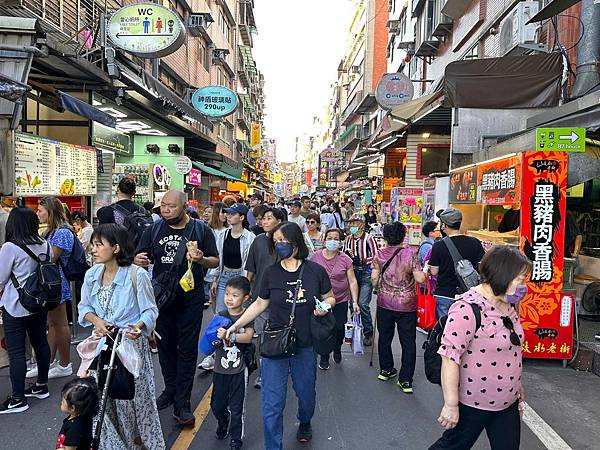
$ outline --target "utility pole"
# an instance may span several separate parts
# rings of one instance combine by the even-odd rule
[[[576,73],[576,80],[572,94],[574,98],[580,97],[600,88],[600,80],[598,74],[598,60],[600,48],[600,1],[596,0],[582,0],[580,17],[584,35],[578,47],[578,51]]]

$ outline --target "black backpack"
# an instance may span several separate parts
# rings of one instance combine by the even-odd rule
[[[148,216],[144,208],[140,206],[137,210],[131,211],[116,203],[111,206],[114,211],[124,216],[123,226],[126,228],[129,235],[133,241],[135,247],[139,242],[144,231],[154,223],[152,218]]]
[[[47,246],[48,250],[43,260],[32,252],[26,245],[15,244],[20,248],[30,257],[36,261],[37,265],[36,269],[32,272],[26,280],[23,286],[19,286],[18,281],[15,276],[11,272],[11,279],[14,286],[18,293],[18,299],[21,305],[28,311],[32,313],[38,313],[51,310],[57,307],[61,301],[61,280],[59,268],[57,264],[52,262],[50,245]]]
[[[58,263],[62,269],[66,279],[70,281],[83,281],[86,273],[90,266],[88,264],[86,258],[85,251],[81,242],[75,233],[70,228],[66,228],[73,233],[73,245],[69,257],[65,264],[60,257]]]
[[[439,319],[434,327],[430,332],[427,340],[423,343],[424,355],[424,362],[425,374],[428,381],[434,384],[441,384],[441,373],[442,357],[438,353],[448,316],[444,316]],[[477,304],[469,303],[475,316],[476,324],[475,333],[481,326],[481,313]]]

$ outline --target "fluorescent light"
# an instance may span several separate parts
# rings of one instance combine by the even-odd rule
[[[489,160],[483,161],[476,163],[476,165],[486,164],[489,163],[505,159],[512,157],[517,155],[519,153],[511,153],[506,155],[505,155],[494,158]]]
[[[101,111],[102,111],[111,116],[118,119],[127,118],[128,116],[124,113],[114,108],[110,107],[103,107],[101,108],[97,108]]]
[[[138,134],[146,135],[159,136],[167,136],[167,134],[159,130],[153,129],[146,129],[138,131]]]
[[[421,152],[422,150],[422,153],[426,153],[427,152],[427,148],[422,148]]]
[[[422,133],[422,138],[427,139],[430,137],[430,133],[426,132],[424,133]]]
[[[185,115],[183,115],[183,118],[191,122],[195,122],[197,120],[189,116]]]

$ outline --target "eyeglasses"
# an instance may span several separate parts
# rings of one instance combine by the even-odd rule
[[[510,341],[513,345],[518,346],[522,345],[518,335],[517,334],[514,329],[514,325],[511,319],[507,316],[502,316],[503,325],[510,331]]]
[[[307,223],[310,224],[316,224],[319,223],[315,220],[308,220]]]

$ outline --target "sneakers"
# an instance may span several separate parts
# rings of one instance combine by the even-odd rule
[[[195,417],[191,412],[189,404],[187,404],[177,410],[175,410],[173,416],[177,422],[181,426],[189,426],[193,427],[195,424]]]
[[[340,364],[342,361],[342,356],[341,351],[334,351],[333,354],[333,359],[336,364]]]
[[[232,439],[230,443],[230,450],[237,450],[242,448],[242,444],[243,444],[241,440],[233,439]]]
[[[393,369],[389,371],[385,370],[381,370],[378,376],[378,380],[384,381],[388,381],[393,378],[397,376],[397,371],[394,367]]]
[[[256,380],[254,384],[254,388],[257,389],[261,389],[262,387],[262,378],[259,376]]]
[[[36,378],[38,375],[38,369],[37,364],[30,369],[26,372],[26,378]],[[51,369],[58,365],[58,361],[54,361],[50,364],[49,369]]]
[[[29,408],[26,398],[20,400],[12,397],[8,397],[4,402],[0,403],[0,414],[20,413],[25,411]]]
[[[204,358],[202,362],[198,365],[198,369],[201,369],[206,371],[213,370],[214,366],[214,356],[212,355],[208,355],[208,356]]]
[[[328,356],[326,357],[321,357],[319,362],[318,366],[320,370],[328,370],[330,367],[329,358]]]
[[[300,423],[297,433],[296,437],[299,442],[304,443],[309,442],[312,438],[312,430],[310,421],[305,423]]]
[[[413,394],[413,390],[412,383],[410,382],[402,382],[398,381],[397,384],[397,386],[401,388],[404,394]]]
[[[51,379],[65,377],[72,375],[73,373],[72,363],[70,363],[65,367],[61,366],[58,362],[54,367],[51,367],[48,373],[48,379]]]
[[[373,340],[372,335],[365,335],[363,341],[363,345],[368,347],[373,345]]]
[[[596,340],[600,340],[600,332],[596,334],[595,337]]]
[[[164,410],[165,409],[174,403],[173,397],[165,392],[164,390],[163,393],[157,398],[156,403],[158,411]]]
[[[30,398],[34,397],[40,399],[44,399],[50,396],[47,384],[39,385],[36,383],[32,383],[29,387],[24,393],[25,397]]]

